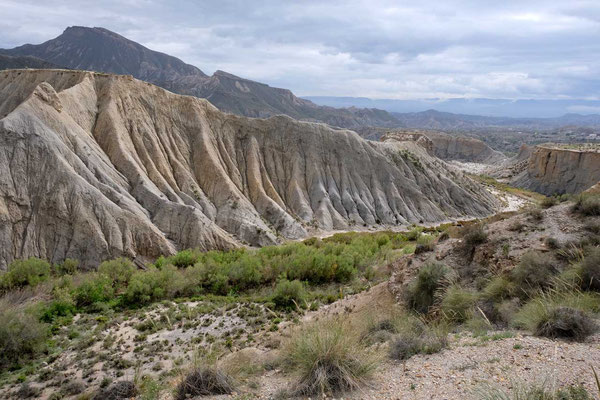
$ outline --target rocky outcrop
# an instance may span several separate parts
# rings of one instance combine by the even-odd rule
[[[304,237],[312,230],[350,229],[354,226],[395,225],[488,215],[496,209],[497,201],[481,186],[427,153],[421,146],[409,142],[381,143],[366,141],[350,130],[334,130],[324,124],[301,122],[282,116],[265,119],[250,119],[220,112],[206,100],[174,94],[131,77],[65,70],[17,70],[0,72],[0,268],[15,258],[39,256],[55,261],[69,257],[81,259],[85,267],[95,266],[102,259],[123,255],[144,260],[185,248],[224,249],[245,244],[260,246]]]
[[[570,193],[579,193],[592,187],[600,181],[600,152],[575,150],[541,145],[535,147],[529,156],[526,169],[512,179],[511,184],[547,195]]]
[[[389,141],[406,142],[413,142],[419,145],[425,149],[429,155],[434,155],[435,150],[433,141],[424,134],[416,132],[398,131],[388,131],[379,139],[383,142]]]
[[[507,159],[502,153],[494,150],[482,141],[477,139],[434,132],[426,132],[425,134],[430,138],[433,143],[434,153],[436,156],[444,160],[454,160],[466,162],[472,162],[486,164],[497,164]]]

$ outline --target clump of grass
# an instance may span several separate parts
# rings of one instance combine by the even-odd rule
[[[118,381],[107,387],[103,389],[98,390],[92,400],[122,400],[134,398],[137,395],[138,391],[137,387],[134,382],[130,381]]]
[[[405,292],[405,300],[410,308],[420,313],[427,313],[432,305],[434,305],[436,297],[436,292],[446,285],[451,271],[446,265],[434,262],[428,262],[419,271],[417,275],[408,286]]]
[[[303,327],[295,333],[283,350],[284,365],[291,371],[296,371],[300,376],[299,382],[295,385],[290,394],[294,396],[307,396],[338,393],[354,390],[368,383],[368,380],[378,363],[377,357],[361,342],[359,337],[348,323],[340,319],[334,319],[323,321],[319,321]]]
[[[559,241],[555,238],[551,237],[547,237],[544,241],[544,243],[548,249],[550,249],[555,250],[560,248],[561,247]]]
[[[581,281],[583,289],[590,290],[600,291],[600,248],[596,247],[589,249],[581,263],[580,271],[581,273]]]
[[[417,243],[415,249],[415,254],[418,254],[426,252],[432,251],[435,249],[434,238],[432,235],[424,235],[426,234],[422,235],[417,239]]]
[[[483,224],[473,224],[465,227],[462,231],[462,240],[461,245],[459,249],[462,254],[469,257],[472,257],[474,251],[477,246],[486,242],[488,237]]]
[[[477,399],[482,400],[592,400],[593,398],[582,385],[572,385],[556,390],[548,389],[546,384],[514,384],[509,392],[492,386],[486,385],[477,388],[475,392]]]
[[[440,305],[440,309],[445,318],[455,323],[461,323],[469,319],[472,314],[473,308],[477,300],[477,296],[475,292],[463,288],[456,284],[450,286],[446,291]]]
[[[542,210],[536,207],[532,207],[527,210],[527,215],[529,220],[535,222],[540,222],[543,220],[544,216]]]
[[[428,326],[424,324],[413,324],[402,329],[400,333],[394,336],[390,344],[389,353],[390,358],[397,360],[406,360],[417,354],[432,354],[440,351],[447,347],[447,334],[442,326]]]
[[[577,197],[575,202],[571,209],[575,213],[585,216],[600,216],[600,195],[596,194],[586,193],[578,196]]]
[[[497,302],[501,301],[509,297],[514,293],[515,289],[515,284],[505,276],[499,275],[492,278],[487,284],[482,291],[482,296],[484,299],[491,300]]]
[[[306,297],[306,292],[302,283],[298,280],[290,281],[286,279],[280,280],[275,288],[272,298],[273,302],[277,308],[286,309],[293,309],[301,307]]]
[[[549,293],[543,293],[526,303],[514,316],[512,323],[515,327],[527,329],[534,333],[545,336],[581,340],[595,331],[595,325],[589,316],[588,312],[594,313],[600,311],[600,296],[594,293],[580,292],[571,290],[562,292],[556,291]]]
[[[552,338],[558,338],[571,339],[577,341],[582,341],[596,331],[596,325],[589,315],[583,311],[567,307],[556,307],[549,310],[542,317],[537,324],[534,334],[538,336],[542,336]]]
[[[571,212],[586,216],[595,216],[600,215],[600,195],[596,193],[583,193],[571,198],[574,202],[571,208]]]
[[[229,394],[233,392],[235,388],[232,378],[219,368],[211,366],[206,366],[197,368],[190,372],[178,386],[176,391],[175,400],[185,400],[192,397],[199,396],[225,394]]]
[[[522,256],[518,264],[511,272],[511,277],[513,281],[522,292],[528,294],[533,290],[547,287],[551,284],[553,276],[558,272],[557,263],[551,255],[535,251],[530,251]]]

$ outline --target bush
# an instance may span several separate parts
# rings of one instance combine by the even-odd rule
[[[128,381],[119,381],[106,388],[98,390],[98,391],[93,398],[93,400],[124,400],[134,398],[138,393],[137,387],[134,382]]]
[[[528,295],[534,290],[548,287],[552,282],[552,277],[558,272],[557,263],[551,255],[535,251],[530,251],[522,256],[518,264],[511,272],[511,277],[519,290]]]
[[[477,246],[486,242],[488,237],[483,224],[473,224],[465,227],[462,231],[462,240],[461,245],[459,249],[464,256],[472,257],[474,251]]]
[[[422,235],[417,239],[417,243],[415,249],[415,254],[418,254],[426,252],[433,251],[435,248],[434,240],[433,236],[429,235]]]
[[[189,250],[184,250],[177,253],[168,259],[171,264],[178,268],[185,268],[194,265],[198,261],[198,257],[193,251],[188,249]]]
[[[435,302],[435,296],[437,291],[444,286],[451,271],[448,267],[440,263],[430,262],[421,267],[417,275],[407,288],[405,296],[407,302],[410,308],[420,313],[427,313],[429,309]]]
[[[286,309],[293,309],[297,307],[300,307],[305,300],[306,294],[303,284],[299,280],[289,281],[284,279],[279,281],[273,293],[272,300],[277,308]]]
[[[583,341],[587,337],[596,331],[596,325],[589,315],[580,310],[575,309],[568,307],[556,307],[551,309],[538,321],[534,334],[538,336],[542,336],[552,338],[560,338],[571,339],[577,341]]]
[[[545,197],[540,201],[540,205],[541,207],[546,209],[550,208],[554,206],[558,203],[558,199],[557,198],[552,196],[553,197]]]
[[[561,292],[557,291],[553,291],[551,295],[547,294],[543,294],[529,301],[515,314],[511,322],[514,327],[521,329],[527,329],[533,332],[544,332],[540,330],[545,324],[554,321],[560,321],[564,311],[556,312],[555,310],[560,308],[582,312],[585,316],[588,313],[597,313],[600,309],[600,297],[596,293],[567,291]],[[587,322],[583,321],[581,326],[585,327]],[[575,323],[573,331],[577,331],[577,325]]]
[[[561,246],[558,240],[552,237],[547,237],[546,239],[545,237],[544,243],[547,248],[553,250],[559,249]]]
[[[205,366],[207,367],[198,368],[189,373],[185,378],[178,386],[176,390],[175,400],[185,400],[192,397],[201,396],[225,394],[231,394],[235,389],[232,378],[224,372],[218,368]]]
[[[572,207],[572,212],[580,214],[584,216],[600,216],[600,195],[596,194],[582,194],[577,197],[575,204]]]
[[[600,248],[595,247],[589,250],[581,263],[580,271],[581,275],[582,287],[587,290],[591,290],[600,291]]]
[[[45,325],[41,323],[35,318],[21,310],[7,309],[0,312],[0,367],[10,367],[19,363],[20,361],[32,358],[42,352],[45,348],[45,342],[47,337],[48,331]]]
[[[113,283],[113,286],[118,287],[123,287],[127,285],[136,268],[132,261],[126,258],[118,258],[111,260],[105,261],[100,264],[98,268],[98,272],[105,275],[110,278]]]
[[[10,289],[28,286],[35,286],[49,278],[51,271],[51,266],[47,261],[34,257],[24,260],[15,260],[8,265],[8,270],[2,278],[2,285],[4,289]]]
[[[56,275],[60,276],[69,275],[73,275],[76,273],[79,266],[79,261],[74,259],[67,258],[62,262],[54,265],[54,271]]]
[[[356,389],[366,383],[377,364],[377,360],[373,355],[360,341],[354,329],[340,319],[321,321],[307,325],[299,329],[292,337],[283,351],[283,355],[286,368],[298,372],[301,377],[290,395],[296,396],[305,396],[322,395],[326,393],[337,393]]]
[[[482,296],[484,299],[491,300],[497,302],[501,301],[511,296],[514,292],[515,287],[514,283],[507,278],[503,276],[494,276],[488,283],[485,287],[482,292]]]
[[[530,221],[536,222],[540,222],[544,219],[544,215],[541,209],[537,208],[529,208],[526,213]]]
[[[442,300],[440,308],[444,316],[449,320],[456,323],[461,323],[467,320],[472,314],[473,308],[477,299],[476,293],[464,289],[457,285],[452,285],[447,290]]]
[[[175,267],[167,265],[160,270],[153,268],[146,271],[139,271],[133,274],[123,297],[125,303],[138,306],[173,297],[183,288],[184,284],[181,280],[182,276],[178,274]]]
[[[406,329],[396,336],[394,338],[390,345],[389,354],[390,358],[397,360],[406,360],[417,354],[431,354],[439,352],[447,346],[447,338],[445,332],[441,331],[436,331],[427,326],[420,329]]]
[[[93,273],[92,274],[86,275],[80,285],[74,290],[74,300],[77,307],[88,307],[98,303],[102,303],[111,301],[115,295],[111,279],[105,275]]]

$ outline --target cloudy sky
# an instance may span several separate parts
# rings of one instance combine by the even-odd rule
[[[334,0],[224,0],[172,1],[162,0],[60,1],[0,0],[0,48],[9,48],[25,43],[39,43],[57,36],[69,25],[101,26],[117,32],[152,49],[174,55],[210,74],[218,69],[273,85],[291,89],[298,95],[356,96],[403,99],[438,97],[539,98],[552,99],[563,98],[600,99],[600,1],[554,0],[491,1],[487,0],[429,0],[407,1],[367,0],[340,1]]]

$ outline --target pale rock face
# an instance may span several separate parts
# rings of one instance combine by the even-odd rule
[[[517,186],[526,188],[547,195],[570,193],[579,193],[588,189],[600,182],[600,152],[563,149],[536,145],[530,153],[525,170],[513,178],[511,183]]]
[[[404,142],[375,143],[364,140],[352,131],[331,129],[325,124],[301,122],[282,116],[265,119],[250,119],[220,112],[205,100],[175,94],[129,77],[65,70],[1,71],[0,76],[0,269],[16,258],[39,256],[56,262],[68,257],[80,259],[84,268],[94,267],[103,259],[124,255],[144,262],[183,248],[226,249],[246,244],[259,246],[306,237],[311,230],[350,229],[354,226],[393,225],[485,216],[497,209],[498,203],[484,188],[430,155],[419,144]]]

